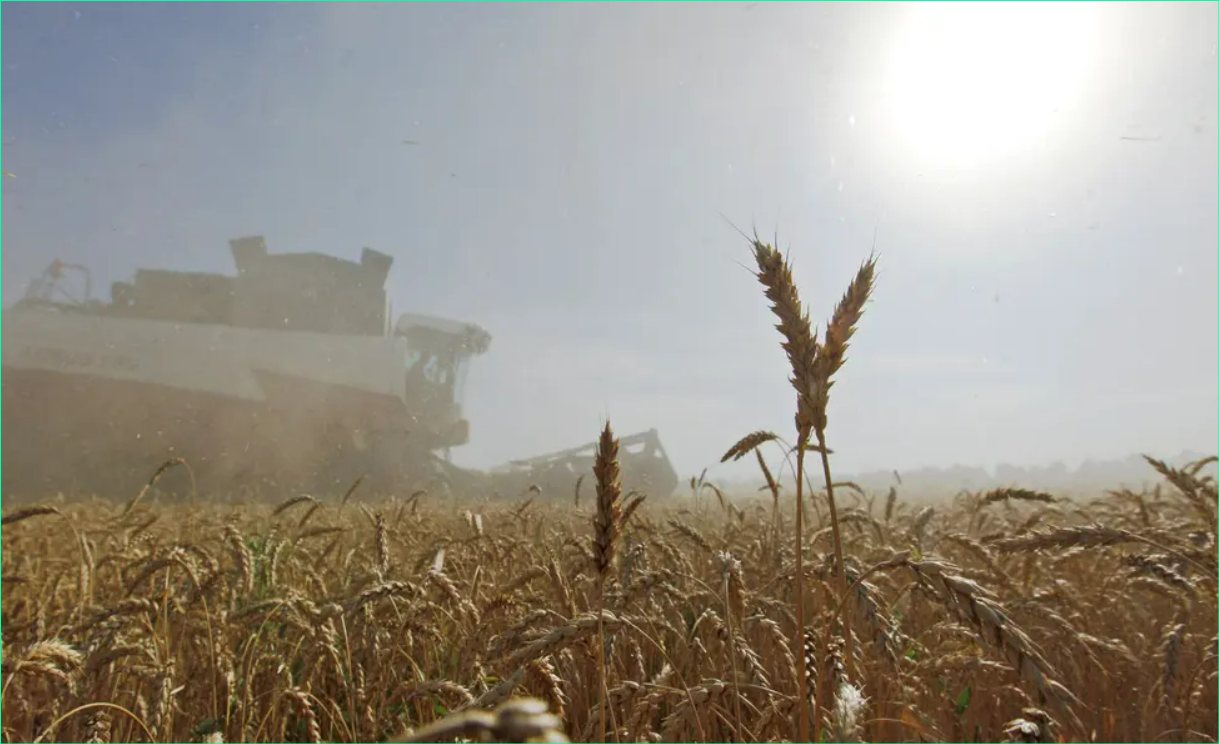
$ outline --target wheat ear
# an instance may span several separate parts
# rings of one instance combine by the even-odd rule
[[[846,292],[836,307],[826,331],[822,352],[814,364],[814,372],[817,378],[812,386],[817,396],[813,403],[813,423],[822,464],[832,525],[840,603],[848,599],[847,581],[836,502],[825,435],[827,423],[828,392],[833,385],[833,377],[846,361],[845,355],[863,313],[863,308],[872,293],[876,256],[871,256],[861,266]],[[854,676],[854,637],[851,631],[851,617],[848,613],[843,619],[846,652],[845,656],[848,675]]]
[[[594,465],[594,476],[596,480],[597,510],[594,519],[594,545],[597,574],[596,578],[598,599],[598,651],[600,686],[599,741],[606,742],[606,716],[608,691],[605,652],[605,630],[602,616],[605,604],[605,582],[610,573],[621,529],[622,517],[620,504],[621,488],[619,480],[618,441],[614,436],[608,420],[601,433]]]
[[[779,321],[776,327],[784,338],[782,346],[787,355],[792,372],[791,383],[797,392],[797,410],[795,418],[797,437],[795,554],[796,558],[796,604],[797,648],[803,648],[805,631],[803,546],[804,513],[803,502],[804,456],[814,425],[814,402],[819,397],[814,386],[819,349],[808,315],[804,311],[787,261],[774,247],[754,237],[752,247],[757,268],[756,277],[763,286],[772,311]],[[797,731],[800,741],[809,741],[807,691],[807,680],[804,668],[800,666],[798,673]]]

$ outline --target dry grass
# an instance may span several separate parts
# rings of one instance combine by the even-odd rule
[[[150,487],[124,505],[97,500],[14,510],[3,517],[3,741],[802,741],[861,741],[1214,741],[1216,736],[1216,485],[1204,462],[1177,470],[1149,457],[1149,470],[1167,484],[1148,492],[1115,491],[1085,502],[1017,489],[955,496],[931,507],[913,508],[897,489],[876,496],[832,480],[826,439],[828,394],[872,286],[872,261],[867,262],[836,309],[820,344],[799,303],[786,263],[769,245],[754,242],[760,275],[779,317],[797,394],[795,446],[768,432],[749,433],[728,450],[725,460],[754,455],[770,493],[736,500],[700,479],[691,482],[696,495],[712,489],[717,500],[624,497],[618,484],[617,443],[608,424],[602,432],[595,471],[596,504],[547,500],[443,502],[423,494],[374,501],[349,493],[268,504],[162,501]],[[791,453],[820,455],[824,482],[788,495],[772,477],[772,467]]]
[[[566,503],[425,505],[411,512],[404,498],[374,505],[385,519],[323,501],[308,524],[276,506],[160,505],[151,497],[129,514],[110,502],[63,504],[57,509],[80,531],[87,558],[59,515],[33,516],[4,530],[4,740],[185,741],[220,735],[227,741],[327,741],[422,740],[446,732],[515,731],[489,710],[524,695],[544,702],[555,719],[547,735],[596,740],[603,709],[612,740],[794,741],[797,674],[794,547],[776,528],[769,496],[695,510],[685,500],[644,504],[620,529],[615,560],[603,573],[593,511]],[[1215,537],[1194,502],[1172,488],[1140,495],[1147,514],[1129,499],[1106,495],[1088,503],[1057,502],[1058,513],[1032,530],[1023,526],[1046,505],[1038,501],[989,504],[983,494],[961,495],[926,518],[898,498],[887,521],[880,502],[872,521],[846,520],[841,528],[855,645],[854,673],[847,672],[830,531],[811,523],[805,563],[813,678],[826,690],[822,724],[826,738],[877,741],[1002,740],[1053,724],[1053,737],[1118,741],[1212,740],[1216,736]],[[873,517],[867,503],[853,494],[849,513]],[[1213,480],[1196,475],[1200,494],[1213,501]],[[600,648],[604,648],[607,705],[602,706]],[[433,728],[447,713],[466,715]]]

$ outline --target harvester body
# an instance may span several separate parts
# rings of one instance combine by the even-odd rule
[[[114,283],[108,303],[88,298],[91,283],[84,268],[54,262],[15,307],[4,311],[3,364],[4,471],[4,491],[78,489],[101,483],[107,470],[129,486],[128,468],[147,473],[167,458],[185,458],[196,477],[215,483],[274,484],[316,489],[359,476],[388,481],[431,467],[430,455],[466,443],[470,428],[461,411],[462,390],[471,358],[487,351],[491,336],[476,325],[406,313],[392,322],[384,286],[393,258],[365,248],[359,263],[314,253],[270,255],[260,237],[231,240],[237,276],[139,269],[133,282]],[[65,285],[73,268],[85,275],[85,297],[75,297]]]
[[[543,481],[555,493],[592,471],[588,447],[514,463],[486,474],[463,470],[449,463],[449,450],[467,443],[471,429],[461,407],[470,361],[489,350],[490,335],[478,325],[420,314],[392,315],[385,288],[393,257],[365,248],[358,263],[317,253],[270,254],[261,236],[230,240],[236,275],[139,269],[131,282],[114,282],[108,301],[94,300],[88,269],[56,261],[29,287],[23,300],[3,312],[3,495],[38,498],[57,492],[130,494],[168,459],[185,460],[193,491],[341,492],[357,480],[382,492],[419,488],[516,497]],[[623,437],[623,481],[666,496],[678,481],[654,432]]]

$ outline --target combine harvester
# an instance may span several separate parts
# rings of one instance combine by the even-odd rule
[[[468,443],[470,426],[462,411],[463,390],[472,359],[489,351],[490,335],[477,325],[417,314],[393,315],[384,286],[394,258],[366,247],[358,263],[316,253],[269,254],[262,236],[230,240],[237,275],[139,269],[131,282],[114,282],[109,302],[93,299],[90,272],[83,266],[54,261],[14,307],[3,311],[3,445],[2,493],[7,497],[40,498],[55,492],[130,495],[166,460],[182,458],[199,493],[341,493],[361,477],[363,489],[389,493],[423,489],[469,495],[515,497],[537,486],[545,495],[571,495],[580,476],[591,474],[592,445],[507,465],[487,473],[458,468],[448,460],[452,448]],[[622,438],[621,457],[624,488],[667,497],[679,481],[654,431]]]

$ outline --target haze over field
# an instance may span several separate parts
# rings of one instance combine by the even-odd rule
[[[1219,449],[1219,298],[1216,4],[954,6],[736,3],[699,6],[3,4],[3,101],[3,296],[7,307],[54,256],[90,265],[97,293],[141,267],[233,272],[227,239],[262,233],[273,252],[313,250],[355,259],[366,245],[395,256],[389,287],[396,309],[456,317],[484,325],[495,339],[472,369],[465,402],[473,439],[454,459],[477,468],[590,441],[607,413],[620,434],[657,427],[679,473],[697,472],[751,428],[790,433],[793,398],[785,359],[741,237],[720,216],[790,247],[797,282],[821,325],[873,242],[881,255],[877,285],[829,407],[836,467],[842,473],[951,466],[1038,465]],[[712,474],[753,479],[750,460]]]

